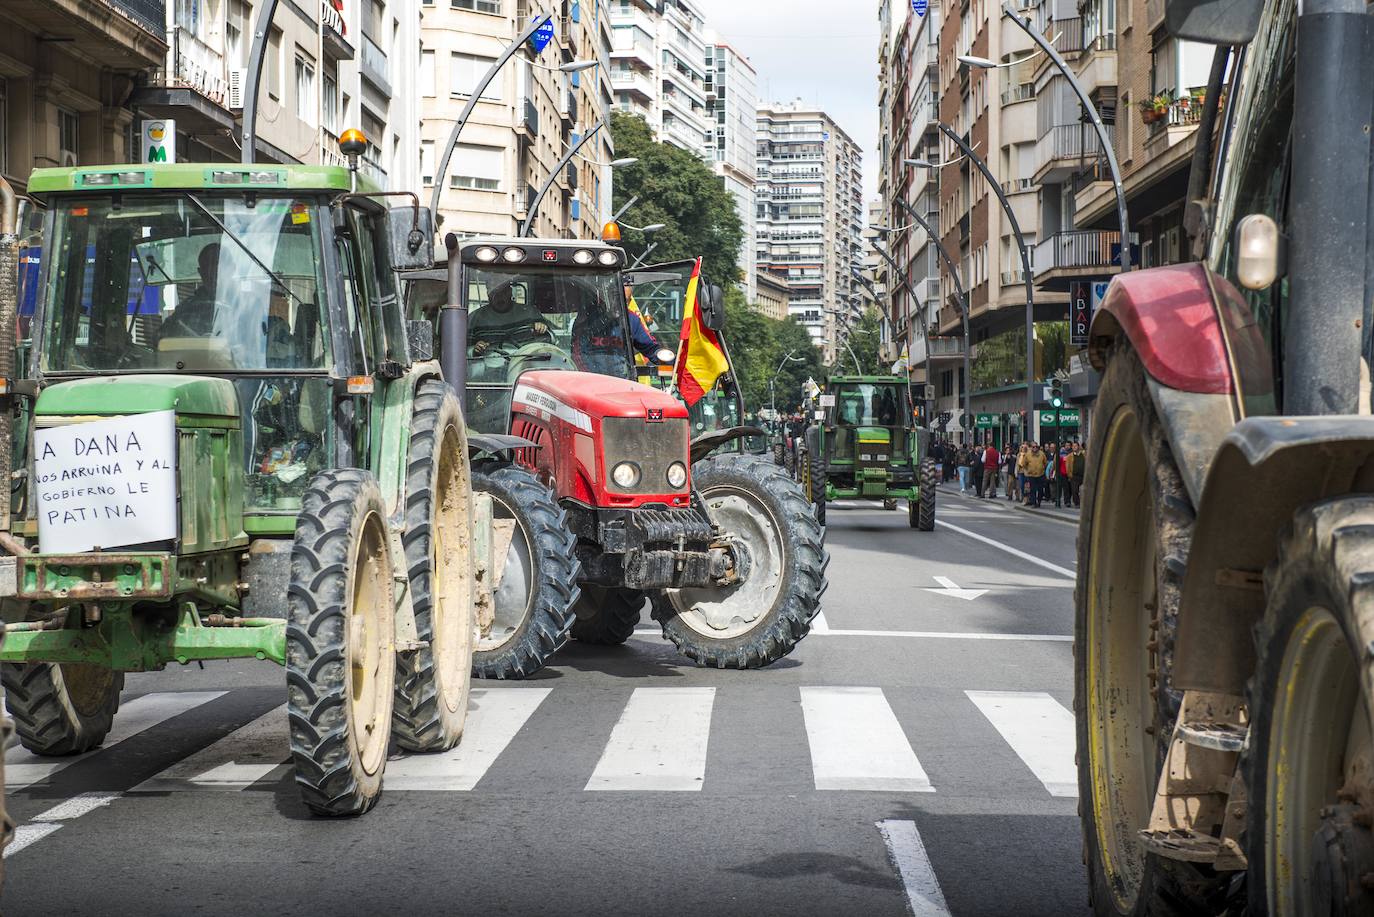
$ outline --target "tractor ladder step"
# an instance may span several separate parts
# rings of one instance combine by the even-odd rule
[[[1175,735],[1189,745],[1225,752],[1239,753],[1244,749],[1248,734],[1248,728],[1243,725],[1220,722],[1181,722],[1177,724]]]

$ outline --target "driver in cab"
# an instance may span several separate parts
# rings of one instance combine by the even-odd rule
[[[479,356],[486,354],[495,344],[506,342],[526,342],[534,340],[552,343],[550,330],[541,313],[527,301],[517,302],[512,284],[508,283],[491,291],[486,306],[473,314],[469,328],[469,340],[473,341],[472,354]]]

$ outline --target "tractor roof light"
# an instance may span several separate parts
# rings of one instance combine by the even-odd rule
[[[480,262],[487,263],[495,262],[499,256],[497,249],[491,246],[483,246],[476,249],[473,256]]]
[[[602,241],[608,243],[619,243],[622,239],[620,226],[614,220],[604,225],[602,233]]]
[[[604,266],[614,266],[618,264],[620,259],[618,254],[614,251],[602,251],[598,257],[599,262]]]
[[[342,153],[347,157],[350,171],[357,172],[359,157],[367,151],[368,143],[365,133],[355,128],[349,128],[340,135],[339,146]]]
[[[526,253],[522,248],[516,247],[506,247],[502,253],[503,259],[509,263],[518,263],[524,261],[526,257]]]
[[[579,249],[574,254],[573,259],[576,264],[581,265],[588,265],[592,263],[594,259],[593,253],[585,249]]]

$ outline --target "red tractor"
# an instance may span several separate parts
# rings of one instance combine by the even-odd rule
[[[1370,415],[1371,305],[1374,300],[1374,145],[1374,18],[1364,0],[1298,3],[1294,0],[1169,0],[1167,34],[1218,45],[1196,141],[1186,220],[1198,261],[1117,276],[1091,328],[1090,357],[1103,376],[1093,419],[1079,543],[1075,667],[1080,809],[1093,908],[1098,915],[1185,914],[1353,915],[1374,913],[1374,420]]]
[[[455,380],[467,407],[467,421],[483,454],[473,462],[474,487],[493,495],[499,527],[494,609],[478,638],[474,672],[482,677],[525,677],[538,669],[571,637],[595,644],[622,644],[633,632],[647,598],[665,636],[700,665],[739,668],[763,667],[789,653],[808,631],[825,585],[823,537],[800,490],[772,464],[746,455],[704,456],[723,441],[757,432],[743,426],[691,440],[687,409],[674,396],[638,382],[623,283],[624,252],[606,243],[521,238],[452,240],[444,269],[410,276],[411,318],[433,322],[446,379]],[[718,288],[701,297],[710,322],[718,326],[722,312]]]

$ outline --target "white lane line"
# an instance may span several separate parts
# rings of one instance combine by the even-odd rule
[[[893,631],[871,630],[828,630],[823,635],[828,636],[925,638],[932,639],[980,640],[1005,641],[1052,642],[1073,642],[1074,636],[1068,635],[1023,634],[999,633],[965,632]]]
[[[29,846],[47,837],[62,827],[61,823],[37,823],[20,825],[16,827],[14,836],[9,845],[5,848],[4,857],[8,859]]]
[[[967,695],[1052,795],[1060,797],[1078,797],[1077,773],[1074,761],[1075,739],[1074,715],[1045,692],[965,691]]]
[[[933,792],[933,788],[880,688],[874,687],[800,687],[801,702],[811,755],[815,788],[821,790]]]
[[[5,851],[5,857],[8,858],[56,832],[64,822],[78,818],[92,811],[107,806],[122,794],[115,792],[86,792],[71,798],[33,817],[29,823],[18,826],[13,840]]]
[[[171,792],[195,789],[224,790],[242,790],[265,777],[285,763],[289,755],[289,736],[286,708],[283,704],[232,732],[205,748],[177,762],[133,788],[129,792]]]
[[[1062,575],[1070,579],[1076,579],[1076,571],[1053,564],[1038,557],[972,531],[942,520],[937,519],[936,524],[967,536],[1046,569]]]
[[[54,759],[35,755],[21,748],[12,749],[5,756],[5,790],[10,792],[27,787],[165,721],[222,696],[224,691],[207,692],[161,692],[142,696],[123,705],[114,719],[113,727],[100,748],[77,756]]]
[[[935,873],[914,822],[906,820],[884,820],[876,823],[886,845],[889,857],[900,876],[909,908],[914,917],[950,917],[950,913]]]
[[[594,791],[698,791],[703,784],[715,688],[636,688],[617,723],[585,790]]]
[[[462,739],[454,749],[442,753],[409,755],[388,761],[384,778],[386,790],[429,790],[468,791],[473,789],[535,711],[551,692],[551,688],[501,688],[497,689],[473,689]]]
[[[826,634],[832,632],[823,611],[818,611],[812,620],[810,633],[815,634]]]

